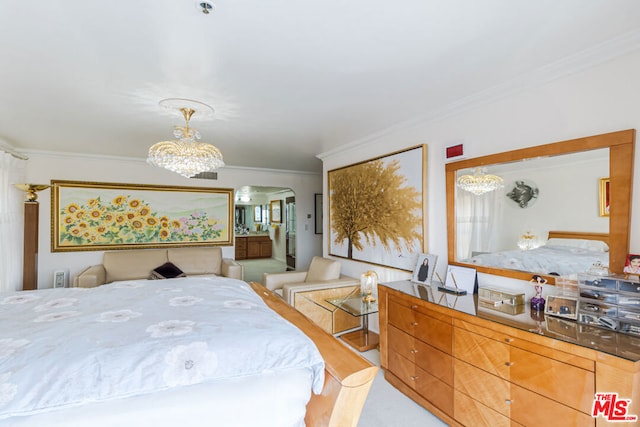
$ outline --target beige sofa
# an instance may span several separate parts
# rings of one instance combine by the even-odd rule
[[[165,263],[170,262],[176,266],[188,276],[199,275],[212,275],[223,276],[243,280],[243,266],[234,260],[222,257],[222,251],[220,247],[186,247],[180,248],[133,250],[128,250],[109,252],[105,252],[103,256],[103,264],[91,266],[73,278],[73,286],[86,288],[99,286],[106,283],[123,280],[148,279],[152,271]]]
[[[359,280],[352,277],[346,276],[341,274],[341,265],[338,261],[316,256],[311,261],[308,271],[291,271],[280,273],[263,273],[263,285],[282,297],[289,305],[294,305],[295,299],[295,294],[298,292],[336,288],[348,286],[360,285]]]

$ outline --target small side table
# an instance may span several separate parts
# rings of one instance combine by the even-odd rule
[[[361,352],[377,348],[379,341],[379,335],[373,332],[368,329],[368,314],[378,313],[378,302],[364,302],[362,296],[360,296],[359,290],[355,293],[350,295],[345,298],[334,298],[325,300],[329,303],[355,317],[363,317],[362,325],[362,329],[341,335],[340,338],[354,348]]]

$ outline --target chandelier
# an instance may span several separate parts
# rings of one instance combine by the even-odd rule
[[[196,113],[197,106],[204,115],[213,113],[213,109],[208,105],[195,101],[183,99],[173,98],[160,101],[160,105],[166,108],[178,110],[182,115],[186,123],[184,127],[176,126],[174,130],[174,136],[177,140],[172,140],[159,142],[150,147],[147,160],[149,164],[167,169],[189,178],[200,173],[212,171],[224,166],[223,156],[219,149],[213,145],[197,141],[202,137],[198,131],[189,127],[190,120]]]
[[[481,195],[485,193],[490,192],[503,187],[503,179],[499,176],[486,173],[486,168],[473,168],[473,174],[468,174],[458,177],[457,182],[457,186],[463,190],[470,192],[476,195]]]

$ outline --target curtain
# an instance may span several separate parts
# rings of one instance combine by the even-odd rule
[[[24,183],[26,161],[17,158],[12,155],[0,150],[0,291],[14,291],[22,289],[23,232],[23,205],[24,193],[13,186],[14,183]]]
[[[456,260],[464,260],[472,256],[473,252],[492,252],[498,249],[499,245],[500,229],[499,225],[502,220],[504,197],[503,193],[499,191],[490,192],[479,196],[469,192],[457,190],[455,199],[456,209]]]

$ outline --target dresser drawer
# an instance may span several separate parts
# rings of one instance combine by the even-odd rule
[[[507,381],[460,360],[454,359],[454,370],[455,374],[454,387],[456,390],[462,392],[477,401],[489,407],[507,417],[510,417],[510,403],[511,397],[510,390],[511,384]]]
[[[509,427],[512,425],[510,419],[506,416],[499,413],[466,395],[454,389],[454,418],[460,423],[465,426],[484,427]]]
[[[471,332],[458,328],[454,328],[454,356],[489,373],[508,380],[510,376],[509,366],[510,362],[510,346],[502,342]]]
[[[388,314],[388,320],[390,324],[432,346],[446,353],[451,354],[452,350],[452,327],[451,322],[446,322],[424,314],[407,306],[391,300],[389,303]]]
[[[451,385],[453,384],[453,359],[450,355],[422,342],[413,336],[409,335],[390,325],[388,331],[389,346],[397,353],[444,382]]]
[[[449,416],[453,416],[453,387],[445,383],[417,366],[409,360],[394,352],[389,355],[389,370],[402,381]]]
[[[595,377],[593,372],[583,369],[540,355],[512,347],[510,373],[511,382],[561,403],[586,413],[590,413],[595,391]]]
[[[511,389],[511,419],[526,426],[555,426],[559,423],[564,426],[595,427],[595,419],[589,415],[561,404],[538,394],[512,384]],[[591,399],[593,402],[593,394],[590,394]]]

